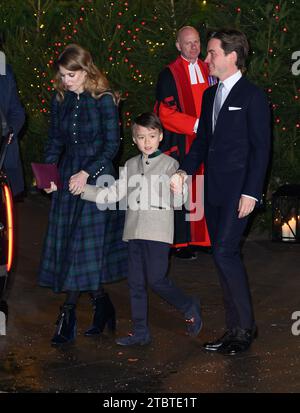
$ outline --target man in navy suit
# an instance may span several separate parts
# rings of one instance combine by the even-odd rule
[[[18,135],[24,123],[25,118],[25,114],[18,97],[18,94],[14,77],[11,67],[6,65],[4,74],[0,74],[0,109],[9,127],[11,127],[14,137],[11,143],[8,147],[4,163],[4,168],[10,183],[13,195],[17,195],[23,192],[24,188],[24,183],[22,167],[19,150]]]
[[[212,243],[213,257],[219,273],[220,282],[223,292],[227,330],[223,336],[215,341],[203,344],[206,350],[231,355],[247,350],[256,336],[256,330],[247,275],[241,259],[240,244],[249,216],[261,199],[263,186],[269,157],[270,145],[270,113],[267,99],[263,91],[242,76],[249,48],[246,36],[237,30],[222,30],[212,34],[208,42],[206,62],[209,66],[210,75],[216,76],[220,83],[208,89],[204,92],[201,116],[196,138],[188,154],[181,165],[177,175],[173,176],[171,186],[174,191],[180,190],[181,185],[175,182],[182,181],[185,175],[193,175],[203,160],[205,167],[205,212],[210,238]]]

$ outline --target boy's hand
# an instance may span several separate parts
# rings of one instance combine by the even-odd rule
[[[89,175],[88,173],[82,170],[76,174],[72,175],[69,181],[69,190],[73,195],[77,195],[81,194],[84,190],[84,186],[85,186]]]
[[[176,194],[181,194],[183,190],[183,185],[185,181],[187,174],[183,171],[178,170],[174,175],[173,174],[170,180],[170,185],[171,191],[175,193]]]
[[[48,194],[53,193],[51,192],[57,191],[57,187],[53,181],[51,181],[50,184],[51,185],[50,188],[44,188],[44,191]]]

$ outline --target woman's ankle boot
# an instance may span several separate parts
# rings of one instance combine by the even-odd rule
[[[61,308],[60,314],[56,323],[57,327],[54,335],[51,341],[51,345],[58,345],[66,343],[70,343],[74,341],[76,334],[77,325],[75,309],[77,307],[73,304],[64,304]]]
[[[92,325],[84,334],[87,336],[93,336],[98,335],[102,333],[106,325],[111,332],[115,331],[116,327],[116,322],[115,309],[107,293],[106,293],[101,296],[92,299],[93,308],[94,310],[94,314],[93,318]]]

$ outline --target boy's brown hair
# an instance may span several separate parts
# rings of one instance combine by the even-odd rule
[[[145,112],[140,115],[133,120],[131,128],[133,137],[134,135],[134,130],[136,125],[142,126],[147,128],[150,129],[158,129],[161,134],[163,132],[163,128],[160,120],[158,116],[153,112]]]

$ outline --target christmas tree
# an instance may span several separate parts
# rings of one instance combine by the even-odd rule
[[[80,44],[91,52],[96,63],[107,75],[114,89],[120,91],[122,95],[121,111],[123,150],[121,162],[123,162],[136,152],[130,135],[130,123],[133,117],[144,111],[152,110],[155,102],[155,85],[158,74],[165,64],[176,57],[177,53],[174,45],[176,30],[190,21],[197,10],[201,12],[198,2],[194,0],[166,0],[109,1],[105,0],[83,1],[38,1],[28,0],[21,3],[17,0],[13,0],[8,4],[0,4],[0,17],[6,37],[5,50],[9,61],[14,67],[22,100],[27,110],[28,118],[28,126],[22,142],[22,149],[28,183],[32,178],[30,162],[42,160],[44,143],[47,135],[50,96],[52,92],[53,63],[58,54],[63,50],[66,44],[74,42]]]
[[[21,141],[21,149],[27,185],[30,186],[32,182],[31,162],[42,160],[43,156],[43,150],[48,127],[48,117],[50,96],[52,92],[50,69],[51,64],[56,56],[54,49],[55,38],[65,24],[68,28],[74,25],[68,23],[78,15],[78,1],[30,0],[21,2],[17,0],[12,0],[8,2],[0,2],[0,13],[1,29],[3,40],[3,48],[5,52],[7,62],[12,65],[16,78],[21,100],[26,110],[26,124],[24,128],[24,135]],[[69,19],[65,18],[68,14]]]

